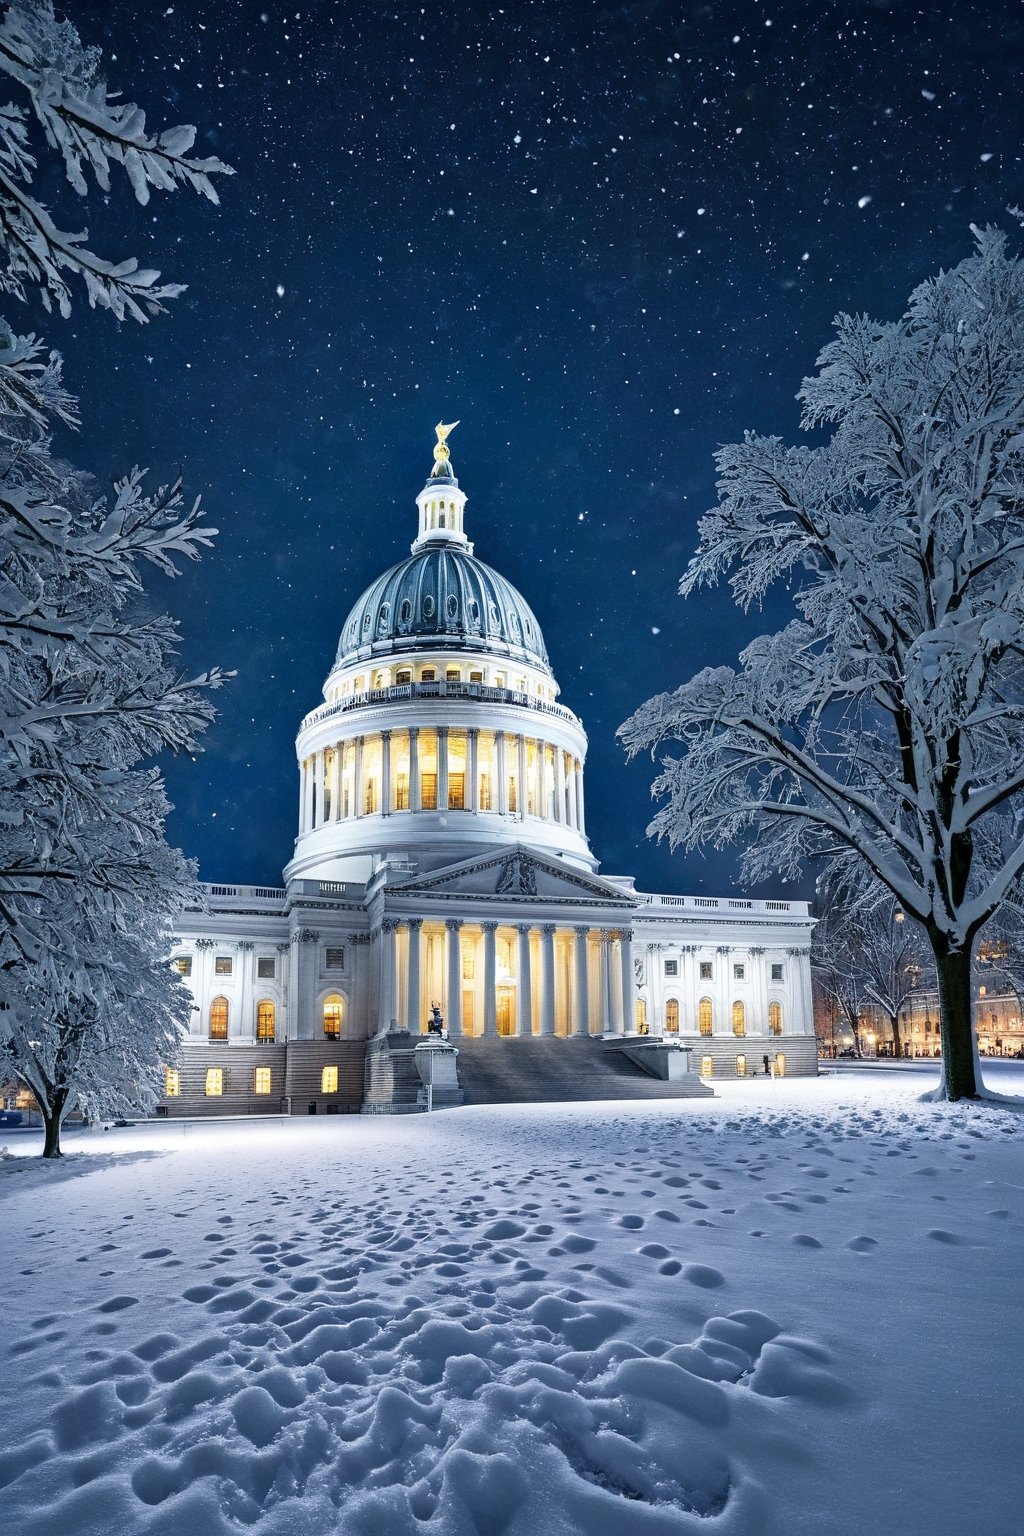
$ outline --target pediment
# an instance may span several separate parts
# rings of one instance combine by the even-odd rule
[[[424,894],[479,896],[528,901],[589,900],[604,906],[635,907],[639,898],[621,887],[590,873],[565,867],[560,861],[547,858],[519,845],[487,855],[473,858],[407,880],[391,888],[403,895]]]

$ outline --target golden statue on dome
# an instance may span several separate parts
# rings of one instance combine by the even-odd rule
[[[448,435],[460,424],[458,420],[449,424],[439,422],[435,428],[436,440],[434,451],[434,461],[431,473],[432,477],[450,472],[450,450],[447,444]]]

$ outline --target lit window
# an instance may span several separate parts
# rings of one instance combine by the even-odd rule
[[[456,668],[448,668],[446,671],[446,682],[459,682],[461,679],[460,669]],[[451,606],[452,599],[449,599],[449,606]]]
[[[341,1032],[343,1006],[341,998],[335,994],[326,999],[323,1005],[323,1024],[325,1038],[340,1038]]]
[[[232,956],[217,956],[215,959],[215,974],[219,976],[229,976],[232,974],[233,964]]]
[[[190,977],[192,973],[192,955],[183,955],[175,958],[173,965],[181,977]]]
[[[699,1033],[703,1036],[710,1036],[713,1031],[713,1009],[711,999],[705,997],[700,1000],[698,1010]]]
[[[744,980],[745,976],[745,966],[741,963],[737,963],[733,965],[734,980]]]
[[[214,998],[211,1002],[209,1013],[209,1039],[214,1040],[226,1040],[228,1036],[228,1000],[222,996]]]
[[[745,1035],[745,1011],[744,1004],[739,1001],[735,1001],[732,1006],[732,1026],[734,1035],[739,1036]]]
[[[435,810],[437,806],[437,777],[436,773],[421,772],[421,809],[426,810]]]
[[[328,946],[325,951],[325,968],[328,970],[343,970],[345,961],[345,952],[344,947],[338,947]]]
[[[180,1096],[180,1070],[167,1067],[165,1070],[165,1097],[170,1098]]]
[[[257,961],[257,975],[258,979],[274,979],[276,974],[276,960],[272,957],[259,957]]]
[[[641,1035],[647,1035],[648,1029],[646,1011],[646,1001],[641,998],[636,1000],[635,1012],[637,1033]]]
[[[400,669],[396,674],[395,683],[402,686],[411,684],[412,678],[412,674],[410,669]],[[405,603],[404,607],[409,606]]]
[[[670,1033],[679,1033],[679,1002],[674,999],[668,999],[665,1005],[665,1032]]]
[[[463,773],[455,772],[449,774],[448,808],[461,810],[465,808],[464,800],[465,794],[465,777]]]
[[[709,961],[700,961],[700,980],[713,980],[713,963]]]
[[[432,682],[436,680],[436,669],[432,668],[424,668],[421,674],[421,680],[424,682]]]
[[[338,1093],[338,1066],[327,1066],[322,1069],[321,1082],[321,1093],[326,1095]]]
[[[257,1039],[261,1041],[273,1041],[275,1037],[275,1006],[272,1001],[264,1000],[259,1003],[257,1009]]]
[[[666,959],[664,962],[664,974],[669,977],[678,977],[678,961],[673,959]]]
[[[780,1003],[776,1001],[769,1004],[768,1016],[769,1020],[769,1028],[772,1035],[780,1035],[782,1032],[782,1008]]]
[[[771,980],[781,982],[783,979],[783,965],[780,963],[772,963],[771,968]]]
[[[745,1055],[737,1055],[736,1062],[736,1072],[737,1076],[746,1076],[747,1064]]]
[[[405,811],[409,809],[409,781],[407,773],[399,772],[397,775],[395,797],[395,810],[400,811]]]
[[[470,671],[469,678],[470,683],[477,684],[482,684],[483,680],[483,675],[482,671]]]
[[[254,1092],[258,1095],[270,1094],[271,1088],[272,1073],[270,1067],[256,1067],[254,1077]]]
[[[223,1068],[209,1068],[206,1073],[205,1080],[205,1096],[212,1097],[223,1096]]]
[[[780,1052],[775,1054],[774,1062],[775,1074],[780,1077],[785,1076],[786,1068],[786,1059],[785,1054]]]
[[[713,1074],[713,1058],[709,1055],[705,1055],[701,1057],[700,1077],[711,1077]]]

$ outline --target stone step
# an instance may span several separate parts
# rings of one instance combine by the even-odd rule
[[[666,1081],[655,1078],[627,1058],[620,1049],[601,1040],[584,1038],[463,1038],[454,1042],[459,1048],[458,1071],[467,1104],[537,1102],[565,1102],[625,1099],[674,1099],[704,1096],[705,1090],[692,1080]]]

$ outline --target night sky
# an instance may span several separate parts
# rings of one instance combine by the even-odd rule
[[[69,323],[45,317],[35,304],[9,316],[61,348],[85,418],[77,441],[60,445],[104,484],[136,462],[167,479],[181,466],[222,534],[204,562],[151,589],[183,622],[183,664],[238,669],[199,759],[168,761],[172,835],[210,879],[276,883],[293,846],[297,809],[296,726],[320,695],[347,610],[377,573],[406,554],[417,525],[414,498],[430,468],[434,422],[462,419],[450,445],[477,554],[520,588],[540,619],[564,702],[581,714],[590,742],[586,774],[588,835],[606,873],[636,873],[641,889],[728,891],[737,879],[733,854],[683,858],[646,840],[652,763],[626,765],[614,729],[641,701],[709,664],[731,663],[747,638],[788,618],[788,598],[745,620],[721,590],[682,602],[676,588],[714,494],[713,450],[749,428],[797,437],[796,392],[842,307],[895,318],[917,281],[968,254],[971,222],[1013,224],[1005,208],[1024,202],[1020,81],[1024,12],[1020,5],[582,3],[325,4],[84,1],[67,7],[86,40],[103,46],[109,83],[146,107],[152,125],[199,124],[198,153],[215,153],[237,168],[217,209],[182,191],[138,210],[123,177],[82,211],[74,192],[43,182],[65,228],[88,223],[93,246],[111,259],[134,253],[190,287],[165,315],[144,328],[77,305]]]

